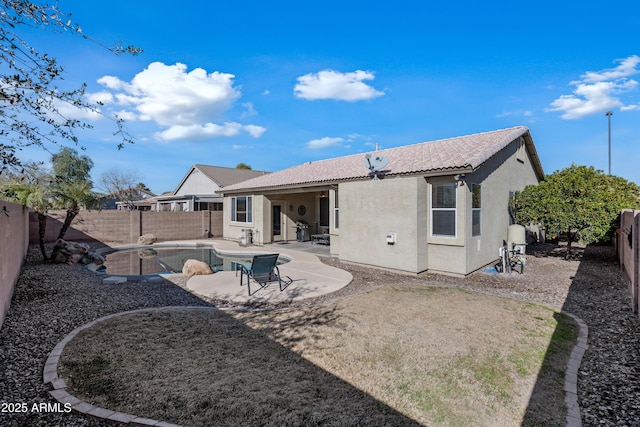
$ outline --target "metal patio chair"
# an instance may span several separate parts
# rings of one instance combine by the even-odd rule
[[[239,265],[241,276],[240,286],[244,286],[244,277],[247,277],[248,294],[250,296],[263,289],[271,282],[278,281],[280,292],[287,288],[293,281],[290,277],[286,276],[282,277],[279,272],[279,268],[276,264],[278,258],[278,254],[266,254],[253,256],[251,266]],[[252,293],[250,288],[250,284],[252,280],[258,284],[260,288]]]

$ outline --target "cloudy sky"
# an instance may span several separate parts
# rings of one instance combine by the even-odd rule
[[[640,46],[636,20],[640,13],[638,1],[621,1],[612,6],[594,2],[537,2],[528,6],[506,1],[437,3],[401,0],[386,4],[359,1],[291,2],[203,2],[179,4],[162,0],[120,0],[79,2],[59,0],[60,9],[68,11],[86,34],[108,46],[120,42],[144,49],[139,56],[115,56],[97,44],[69,34],[54,34],[26,29],[25,39],[55,57],[67,70],[60,88],[71,88],[87,82],[87,100],[101,103],[101,113],[122,118],[136,143],[117,151],[118,138],[112,123],[98,115],[64,110],[69,115],[80,114],[94,125],[94,130],[78,134],[94,164],[94,182],[107,168],[134,171],[154,192],[173,191],[190,167],[197,163],[233,167],[242,161],[257,170],[274,171],[308,161],[371,151],[377,145],[387,148],[521,125],[529,126],[547,174],[575,163],[608,171],[608,111],[612,111],[612,173],[640,184]],[[22,158],[44,160],[49,154],[25,149]]]

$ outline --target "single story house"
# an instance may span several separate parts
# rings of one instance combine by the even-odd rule
[[[155,196],[155,206],[153,210],[160,211],[199,211],[206,210],[213,211],[222,210],[223,202],[223,197],[215,192],[229,185],[236,184],[249,179],[262,176],[268,173],[264,171],[195,164],[190,169],[172,193]]]
[[[466,275],[496,260],[512,220],[508,208],[514,192],[545,178],[529,128],[522,126],[512,128],[417,144],[307,163],[224,187],[220,192],[224,194],[223,238],[241,240],[250,229],[255,244],[297,240],[301,237],[299,224],[309,224],[310,235],[327,236],[331,254],[345,261],[411,273],[419,273],[427,270],[455,275]]]

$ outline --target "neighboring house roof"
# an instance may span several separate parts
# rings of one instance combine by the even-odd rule
[[[219,186],[223,188],[227,186],[239,183],[250,179],[268,174],[270,172],[223,167],[198,164],[194,164],[176,188],[173,194],[177,193],[182,186],[195,169],[198,170]]]
[[[533,164],[536,174],[540,180],[544,178],[544,173],[528,128],[523,126],[506,129],[392,148],[377,151],[376,155],[387,157],[390,163],[384,169],[385,176],[417,174],[440,175],[447,173],[466,172],[474,171],[490,158],[519,137],[524,137],[526,147]],[[299,186],[310,186],[342,181],[368,178],[371,172],[365,167],[365,157],[362,153],[342,157],[306,163],[223,188],[220,193],[230,193],[251,190],[265,190]]]

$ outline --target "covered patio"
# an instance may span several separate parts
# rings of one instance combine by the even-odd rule
[[[337,234],[338,215],[337,202],[337,185],[322,185],[317,186],[267,191],[259,195],[236,194],[225,198],[231,216],[224,218],[224,237],[232,240],[251,242],[259,245],[301,242],[306,243],[313,242],[315,246],[331,247],[331,236]],[[317,253],[328,254],[330,250],[318,250]],[[244,236],[247,232],[251,233],[250,240]],[[300,247],[307,248],[308,244]]]

